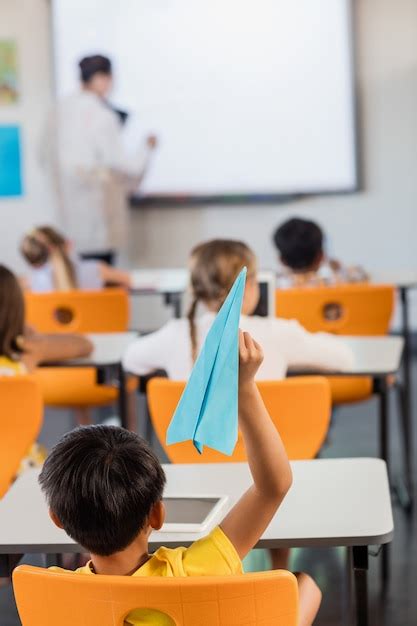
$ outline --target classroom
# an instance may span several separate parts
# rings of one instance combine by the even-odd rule
[[[263,626],[414,626],[417,622],[417,487],[417,256],[412,234],[417,231],[417,177],[413,175],[417,141],[417,4],[412,0],[215,0],[0,0],[0,338],[0,626]]]

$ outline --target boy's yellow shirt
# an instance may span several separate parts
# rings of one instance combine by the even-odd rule
[[[209,535],[195,542],[188,548],[181,547],[174,549],[162,547],[157,550],[144,565],[131,575],[135,576],[151,576],[174,577],[230,575],[243,573],[241,561],[233,545],[223,532],[220,527],[216,527]],[[172,626],[173,622],[170,618],[160,613],[147,609],[138,608],[129,613],[124,624],[131,626]],[[94,575],[91,562],[78,569],[74,573]],[[69,573],[68,571],[53,566],[53,571]]]

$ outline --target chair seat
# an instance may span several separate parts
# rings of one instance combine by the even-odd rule
[[[59,408],[72,407],[107,406],[114,403],[118,397],[118,388],[114,386],[97,384],[96,375],[96,368],[39,368],[35,373],[35,377],[40,385],[45,405]],[[136,377],[128,376],[126,384],[127,392],[131,393],[137,389],[138,381]]]
[[[353,377],[341,376],[339,377],[329,377],[328,379],[330,383],[332,402],[333,405],[361,402],[370,398],[373,393],[373,382],[371,377]]]

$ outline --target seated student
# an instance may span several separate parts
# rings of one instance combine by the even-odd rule
[[[239,333],[240,366],[239,379],[239,426],[245,442],[253,484],[217,527],[207,536],[195,542],[188,548],[159,548],[153,555],[148,552],[149,534],[163,526],[165,512],[162,500],[165,478],[162,467],[146,442],[134,433],[115,427],[95,426],[78,429],[64,436],[47,458],[39,479],[48,503],[52,520],[77,542],[90,552],[91,560],[76,573],[88,575],[99,574],[145,576],[198,576],[243,574],[241,560],[256,544],[275,514],[291,485],[292,479],[291,470],[282,441],[266,410],[254,380],[262,359],[262,349],[248,333]],[[321,601],[321,593],[312,579],[305,574],[298,574],[300,604],[299,625],[307,626],[313,623]],[[127,615],[124,624],[164,626],[172,623],[170,619],[149,609],[138,608]]]
[[[18,280],[6,267],[0,265],[0,376],[12,376],[30,373],[42,362],[75,358],[87,356],[91,353],[93,346],[87,338],[79,335],[47,335],[38,333],[25,325],[24,298]],[[45,457],[36,444],[28,452],[28,456],[23,465],[40,465]]]
[[[4,266],[0,264],[0,375],[11,375],[32,372],[41,362],[50,362],[57,360],[73,359],[87,356],[92,352],[93,346],[89,339],[81,335],[73,334],[42,334],[25,325],[24,298],[18,281],[14,274]]]
[[[322,229],[315,222],[299,218],[292,218],[280,225],[273,235],[273,239],[280,256],[280,261],[283,267],[282,271],[278,275],[278,287],[282,288],[295,287],[307,285],[321,285],[351,282],[364,282],[369,278],[363,268],[357,266],[345,267],[339,261],[326,257],[324,250],[324,237]]]
[[[23,285],[33,292],[58,291],[64,291],[74,289],[93,290],[102,288],[107,284],[117,285],[130,288],[130,277],[128,273],[117,269],[101,261],[93,260],[83,260],[73,253],[70,242],[54,228],[47,226],[42,226],[34,229],[23,238],[20,248],[22,255],[29,264],[31,269],[27,278],[23,279]]]
[[[158,331],[138,339],[129,346],[123,358],[123,365],[126,370],[142,376],[157,370],[165,370],[170,379],[188,380],[195,359],[213,321],[242,267],[247,266],[247,278],[240,323],[243,330],[251,333],[264,347],[264,360],[257,373],[257,380],[275,380],[284,378],[290,366],[345,370],[352,365],[353,355],[343,340],[329,334],[307,332],[297,321],[253,316],[259,297],[256,256],[243,242],[228,240],[213,240],[198,246],[192,251],[190,260],[192,301],[188,318],[171,320]],[[196,318],[197,307],[201,304],[206,310]]]

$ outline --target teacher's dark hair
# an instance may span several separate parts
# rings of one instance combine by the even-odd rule
[[[104,56],[100,55],[95,55],[91,56],[85,57],[79,62],[80,76],[83,83],[88,83],[92,79],[94,75],[99,73],[111,76],[112,72],[112,65],[110,59]]]
[[[146,441],[134,433],[119,427],[98,425],[78,428],[63,436],[50,453],[44,464],[39,480],[51,510],[59,520],[68,535],[90,552],[97,555],[108,556],[124,549],[131,543],[145,525],[154,504],[161,500],[166,479],[161,465]]]

